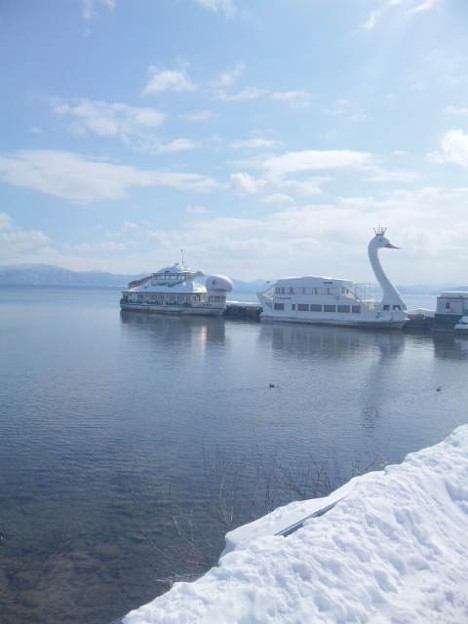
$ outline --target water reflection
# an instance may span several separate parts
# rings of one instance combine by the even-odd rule
[[[434,345],[434,353],[436,358],[456,360],[464,360],[468,359],[468,338],[462,338],[454,336],[453,334],[440,332],[442,333],[434,333],[433,339]]]
[[[225,344],[225,320],[219,317],[206,317],[150,314],[143,312],[121,310],[120,315],[122,325],[131,331],[140,332],[147,338],[153,339],[157,338],[159,342],[170,344],[180,343],[204,346],[208,343]]]
[[[401,376],[407,359],[406,350],[423,357],[433,351],[433,338],[429,335],[407,335],[403,332],[306,325],[282,324],[266,324],[261,327],[259,339],[263,345],[270,345],[273,352],[288,359],[292,363],[300,356],[308,356],[304,362],[313,362],[320,367],[320,374],[315,368],[311,383],[320,377],[328,367],[333,376],[331,393],[338,396],[348,392],[349,417],[359,413],[362,428],[368,435],[372,434],[382,413],[387,413],[394,400],[390,390]],[[322,383],[327,383],[322,376]]]
[[[323,355],[329,358],[355,357],[357,353],[376,349],[387,356],[396,356],[403,349],[405,341],[405,335],[397,331],[379,331],[361,330],[353,328],[331,327],[308,325],[282,324],[266,323],[261,326],[260,341],[265,343],[270,342],[274,351],[283,351],[293,354]]]

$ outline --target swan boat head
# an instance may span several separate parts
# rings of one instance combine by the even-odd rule
[[[385,237],[386,229],[387,228],[379,227],[374,229],[375,236],[370,242],[370,244],[377,249],[385,248],[392,249],[400,249],[400,248],[392,244],[389,239]]]

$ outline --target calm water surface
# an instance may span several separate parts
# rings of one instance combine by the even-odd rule
[[[226,530],[298,497],[326,493],[356,473],[402,460],[406,453],[437,442],[468,419],[468,340],[446,336],[232,321],[204,318],[185,319],[118,312],[119,292],[109,290],[1,288],[0,293],[0,529],[6,537],[0,552],[0,621],[5,624],[105,624],[168,589],[170,581],[198,575],[217,560]],[[413,305],[432,307],[420,298]]]

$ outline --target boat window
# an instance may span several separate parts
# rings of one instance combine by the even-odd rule
[[[277,310],[284,310],[284,304],[282,303],[275,303],[274,305],[274,309]]]
[[[338,312],[347,313],[351,312],[350,311],[350,306],[348,305],[338,305]]]
[[[387,304],[386,303],[383,307],[383,310],[390,310],[390,306]]]
[[[278,287],[275,288],[275,293],[278,294],[280,293],[280,288]]]
[[[321,312],[322,312],[322,305],[320,304],[310,304],[310,311]]]
[[[401,306],[399,305],[393,305],[393,310],[401,310]]]
[[[326,305],[325,303],[324,307],[324,311],[327,312],[336,312],[336,306],[334,305]]]
[[[445,303],[445,309],[450,309],[450,302],[446,302],[448,303]]]
[[[352,313],[358,313],[358,315],[361,311],[361,306],[357,305],[353,305],[352,308]]]
[[[301,311],[309,311],[309,305],[307,304],[298,304],[298,310]]]
[[[289,287],[288,292],[290,294],[294,294],[294,289],[293,287]]]
[[[291,307],[293,311],[296,309],[296,304],[292,304]]]

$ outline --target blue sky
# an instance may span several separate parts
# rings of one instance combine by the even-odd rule
[[[384,263],[395,283],[468,283],[468,52],[466,0],[120,0],[3,0],[0,6],[2,97],[0,104],[0,264],[45,263],[78,270],[94,269],[128,273],[150,272],[179,259],[182,248],[191,267],[247,280],[302,274],[323,274],[363,281],[372,281],[365,248],[375,226],[388,226],[388,237],[402,250],[385,254]]]

